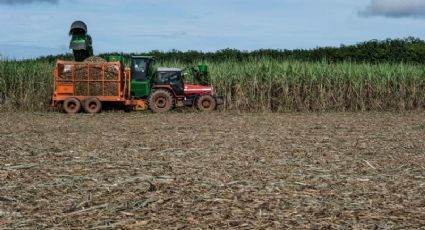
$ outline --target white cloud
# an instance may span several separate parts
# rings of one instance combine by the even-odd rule
[[[397,18],[406,17],[425,17],[425,0],[372,0],[368,7],[360,13],[363,16],[380,16]]]

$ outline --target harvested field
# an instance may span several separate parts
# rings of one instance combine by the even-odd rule
[[[58,113],[22,114],[2,113],[0,122],[0,228],[83,228],[87,229],[118,228],[131,229],[150,228],[198,228],[279,229],[291,227],[300,228],[417,228],[425,226],[425,113],[396,114],[392,113],[261,114],[213,113],[173,113],[164,115],[136,113],[103,113],[95,116],[84,114],[73,116]]]

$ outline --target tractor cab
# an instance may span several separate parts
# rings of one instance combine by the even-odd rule
[[[182,75],[182,70],[178,68],[169,68],[161,67],[157,69],[157,70],[153,80],[153,85],[157,88],[160,86],[167,86],[171,87],[172,90],[175,95],[179,96],[183,96],[185,95],[184,88],[184,81]]]
[[[138,56],[134,56],[131,58],[130,75],[131,76],[130,83],[130,97],[139,99],[144,98],[149,96],[151,92],[151,76],[153,71],[152,68],[154,61],[153,57]]]

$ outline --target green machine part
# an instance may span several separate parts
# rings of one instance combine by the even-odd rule
[[[147,98],[150,95],[151,91],[151,85],[150,81],[146,81],[134,80],[132,79],[130,83],[130,87],[131,91],[130,92],[131,97],[139,99],[143,98]]]
[[[70,45],[69,48],[73,50],[73,53],[76,61],[83,61],[87,58],[93,56],[92,38],[91,37],[87,32],[87,26],[84,22],[80,21],[76,21],[74,22],[73,22],[70,29],[69,34],[71,37]]]
[[[92,40],[90,35],[72,35],[71,41],[70,43],[70,47],[73,51],[74,56],[76,61],[83,61],[87,58],[93,56],[93,53]]]
[[[133,98],[146,98],[150,95],[151,91],[151,76],[153,72],[152,67],[154,60],[152,57],[135,56],[131,58],[131,64],[130,68],[131,73],[130,90],[130,96]]]
[[[205,64],[201,64],[199,65],[198,66],[199,72],[202,74],[208,75],[208,66]]]
[[[208,70],[208,66],[204,64],[200,64],[199,66],[198,64],[198,70],[195,75],[196,80],[202,85],[208,85],[209,83],[209,79],[208,74],[209,76]]]
[[[106,59],[109,62],[120,62],[124,64],[126,63],[126,60],[124,56],[120,55],[109,55],[111,56],[107,56]]]
[[[185,76],[185,81],[189,83],[196,84],[205,85],[209,85],[209,77],[208,66],[205,64],[201,64],[196,67],[194,66],[190,66],[186,67],[183,71],[183,75]]]

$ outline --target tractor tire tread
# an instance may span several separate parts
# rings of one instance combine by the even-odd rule
[[[155,89],[150,95],[147,100],[149,109],[151,110],[155,113],[164,113],[170,111],[174,106],[174,97],[170,91],[165,89]],[[165,108],[159,108],[156,106],[155,105],[155,97],[156,97],[161,94],[167,98],[167,106],[166,104]]]

